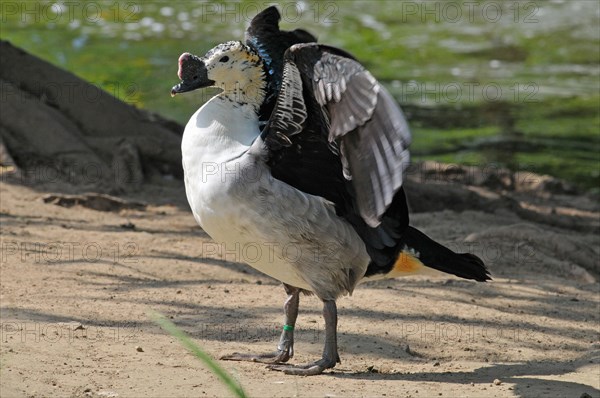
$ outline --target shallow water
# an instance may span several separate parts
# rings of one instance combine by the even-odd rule
[[[570,179],[586,190],[600,185],[600,115],[600,4],[596,1],[570,1],[472,1],[422,2],[418,1],[360,2],[281,2],[282,26],[289,29],[303,27],[318,35],[319,41],[345,48],[356,55],[389,89],[406,110],[413,130],[413,159],[429,159],[482,165],[499,163],[515,169],[526,169]],[[0,3],[1,37],[90,81],[128,102],[160,113],[183,123],[214,91],[206,90],[170,99],[169,90],[176,82],[177,58],[184,51],[201,54],[220,42],[243,38],[243,32],[250,19],[268,3],[246,1],[231,3],[109,1],[57,2],[4,2]]]

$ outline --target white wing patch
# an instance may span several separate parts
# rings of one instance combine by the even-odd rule
[[[299,70],[293,62],[287,62],[284,66],[282,83],[274,112],[273,123],[271,127],[276,134],[279,141],[286,145],[292,144],[288,137],[302,132],[303,124],[308,116],[302,94],[302,81]]]

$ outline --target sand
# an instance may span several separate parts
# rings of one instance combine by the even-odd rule
[[[182,183],[176,180],[158,185],[146,184],[108,212],[88,208],[93,201],[53,199],[77,190],[6,182],[0,183],[0,216],[2,232],[0,314],[1,318],[0,365],[2,397],[80,396],[103,397],[169,397],[232,396],[202,364],[148,317],[149,311],[159,311],[184,330],[212,357],[231,352],[267,352],[275,347],[282,324],[283,289],[279,283],[241,263],[240,253],[218,254],[211,240],[196,224],[186,204]],[[237,378],[249,396],[340,397],[506,397],[521,396],[600,397],[600,351],[598,263],[598,209],[578,197],[525,201],[522,193],[512,195],[523,206],[555,219],[560,213],[575,217],[572,229],[533,221],[511,208],[427,211],[412,215],[412,224],[455,249],[472,250],[486,261],[495,279],[489,283],[476,283],[453,278],[433,279],[404,278],[361,285],[352,296],[339,299],[339,348],[342,362],[334,369],[316,377],[294,377],[266,369],[262,364],[220,361],[221,365]],[[323,327],[320,302],[314,297],[302,297],[293,364],[317,360],[322,349]],[[546,213],[548,201],[556,200],[551,211]]]

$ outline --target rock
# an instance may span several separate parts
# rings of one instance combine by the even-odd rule
[[[104,188],[107,192],[113,189],[128,191],[135,190],[149,170],[165,175],[182,176],[180,144],[183,126],[121,101],[110,94],[70,73],[28,53],[5,41],[0,41],[0,82],[2,94],[2,117],[0,121],[0,136],[12,160],[25,176],[39,183],[51,183],[57,180],[66,181],[75,185],[90,185]]]
[[[497,386],[501,385],[503,383],[498,379],[494,379],[493,384]]]
[[[143,348],[140,346],[136,346],[135,348],[137,352],[144,352]]]
[[[117,190],[125,192],[132,192],[138,190],[144,179],[142,164],[139,155],[138,149],[133,141],[128,138],[123,138],[118,144],[113,155],[112,164],[115,186]]]

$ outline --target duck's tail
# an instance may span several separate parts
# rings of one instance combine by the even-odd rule
[[[489,272],[482,260],[478,257],[470,253],[456,253],[444,246],[436,242],[420,231],[414,228],[409,226],[402,235],[402,248],[392,270],[387,276],[390,277],[395,277],[414,273],[418,274],[427,272],[422,272],[424,267],[455,275],[459,277],[483,282],[491,279]]]

